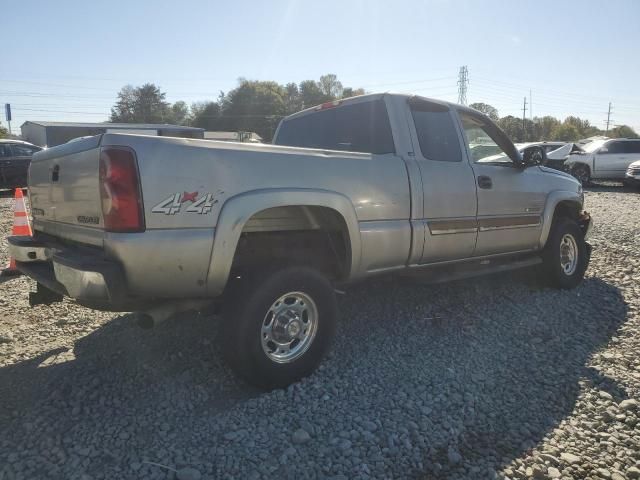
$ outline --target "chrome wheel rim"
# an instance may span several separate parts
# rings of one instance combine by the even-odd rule
[[[560,244],[560,261],[561,267],[564,273],[569,276],[573,274],[576,270],[578,262],[578,247],[575,238],[570,234],[565,234],[562,238]]]
[[[261,344],[264,352],[269,359],[277,363],[289,363],[297,359],[305,353],[311,345],[317,332],[318,320],[318,309],[311,297],[302,292],[289,292],[278,298],[271,306],[264,317],[261,329]]]

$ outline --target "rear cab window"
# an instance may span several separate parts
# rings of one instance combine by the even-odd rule
[[[395,149],[387,110],[383,99],[348,104],[320,110],[293,118],[283,120],[273,144],[277,145],[378,154],[386,154],[395,153]]]
[[[420,99],[410,99],[409,104],[415,127],[421,152],[424,159],[445,162],[462,162],[462,153],[459,139],[454,121],[449,108],[446,106]]]

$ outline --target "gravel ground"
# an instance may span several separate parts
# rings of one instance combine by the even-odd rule
[[[221,363],[215,318],[185,314],[150,331],[140,330],[128,315],[98,313],[67,302],[29,309],[26,297],[34,282],[22,277],[3,282],[0,291],[0,479],[203,478],[439,478],[448,479],[515,478],[640,479],[640,233],[639,195],[613,186],[590,189],[586,202],[596,221],[593,258],[584,284],[572,291],[556,291],[541,287],[530,272],[431,286],[386,279],[364,285],[340,297],[341,319],[332,354],[315,375],[285,390],[262,393],[244,385]],[[0,198],[0,236],[10,230],[12,200]],[[6,262],[6,245],[0,246],[0,262]]]

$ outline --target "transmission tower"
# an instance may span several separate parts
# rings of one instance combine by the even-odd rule
[[[467,92],[469,80],[468,77],[468,70],[467,66],[461,66],[459,72],[459,78],[457,83],[458,85],[458,103],[463,105],[467,105]]]

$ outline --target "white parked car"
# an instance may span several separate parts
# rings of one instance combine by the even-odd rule
[[[606,139],[592,142],[582,147],[584,151],[571,154],[565,163],[566,169],[584,185],[595,179],[618,180],[623,182],[629,165],[640,160],[640,139]]]

